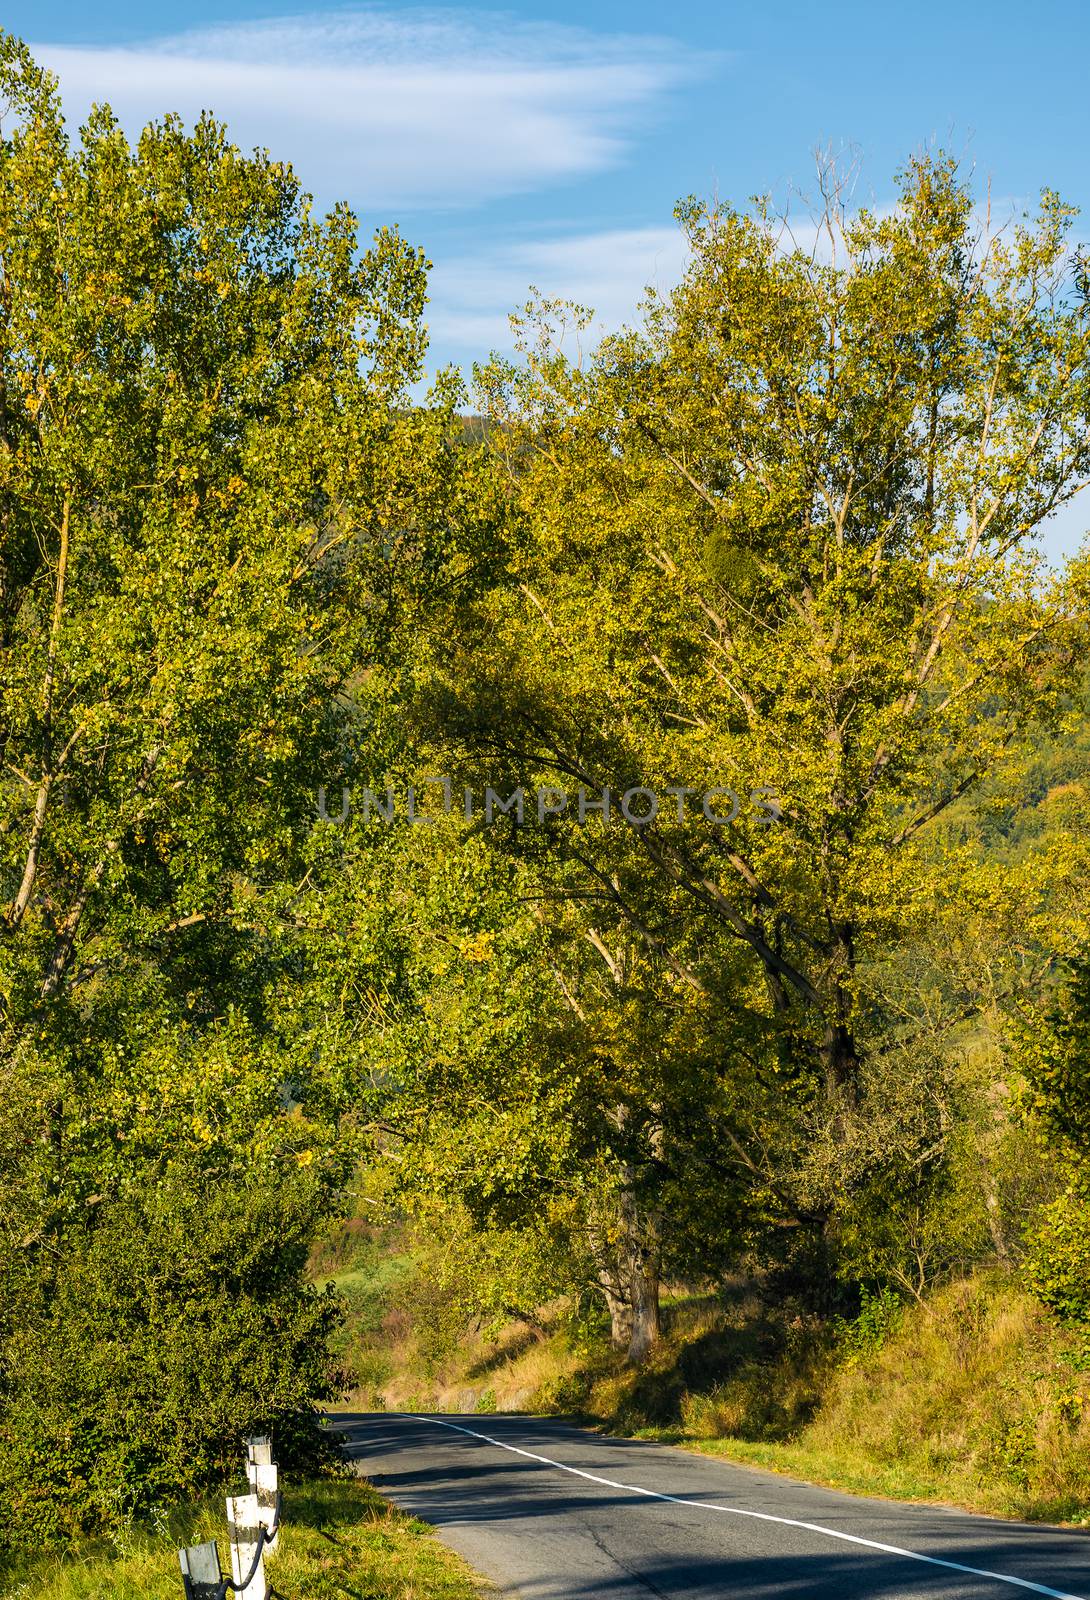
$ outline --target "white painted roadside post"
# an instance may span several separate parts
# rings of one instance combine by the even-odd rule
[[[278,1466],[274,1463],[256,1463],[251,1461],[248,1465],[248,1475],[251,1488],[257,1500],[260,1520],[267,1533],[266,1547],[270,1554],[276,1552],[279,1527],[279,1493]]]
[[[228,1497],[226,1503],[231,1547],[232,1589],[238,1600],[268,1600],[264,1568],[264,1549],[266,1544],[257,1496],[253,1493],[242,1496]]]
[[[283,1600],[266,1582],[264,1562],[265,1552],[273,1553],[277,1546],[281,1504],[278,1469],[272,1458],[271,1440],[265,1435],[246,1439],[248,1494],[228,1497],[226,1503],[231,1552],[231,1577],[223,1577],[215,1541],[178,1551],[186,1600],[226,1600],[229,1592],[238,1600]]]

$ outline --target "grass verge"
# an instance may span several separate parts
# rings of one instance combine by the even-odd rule
[[[284,1490],[284,1524],[278,1549],[266,1568],[271,1582],[293,1600],[475,1600],[484,1592],[464,1562],[440,1543],[426,1525],[397,1511],[359,1478],[310,1480]],[[161,1516],[155,1528],[140,1530],[60,1556],[35,1558],[22,1569],[0,1574],[0,1593],[8,1600],[180,1600],[182,1590],[177,1551],[180,1546],[217,1538],[223,1564],[229,1560],[223,1504],[219,1501]]]
[[[585,1410],[616,1428],[850,1492],[911,1501],[940,1501],[999,1516],[1090,1526],[1090,1354],[1084,1340],[1057,1327],[1017,1284],[983,1274],[938,1289],[921,1305],[900,1307],[861,1341],[849,1326],[837,1339],[787,1328],[777,1343],[754,1338],[754,1311],[743,1303],[713,1312],[683,1313],[659,1352],[639,1375],[601,1371],[587,1385]]]

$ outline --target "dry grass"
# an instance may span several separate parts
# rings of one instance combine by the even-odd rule
[[[1009,1279],[981,1275],[953,1284],[905,1311],[882,1339],[855,1350],[813,1319],[775,1314],[741,1282],[712,1295],[676,1294],[667,1298],[664,1338],[646,1365],[634,1373],[598,1335],[574,1339],[558,1314],[544,1339],[522,1325],[510,1325],[497,1340],[471,1329],[438,1356],[405,1313],[396,1313],[371,1335],[374,1358],[385,1363],[381,1382],[357,1390],[353,1404],[415,1410],[544,1412],[582,1416],[618,1431],[651,1435],[845,1489],[897,1498],[941,1500],[1001,1515],[1090,1524],[1090,1362],[1076,1339],[1064,1333]]]
[[[742,1303],[720,1312],[719,1352],[731,1327],[740,1336],[736,1355],[710,1384],[686,1385],[676,1404],[676,1420],[650,1415],[651,1427],[636,1428],[705,1451],[854,1492],[914,1500],[940,1500],[999,1515],[1090,1525],[1090,1373],[1085,1344],[1059,1329],[1030,1296],[1009,1281],[980,1275],[939,1290],[924,1304],[906,1309],[884,1341],[849,1358],[830,1339],[805,1328],[788,1326],[780,1349],[763,1354],[745,1346],[746,1329],[753,1335],[756,1307]],[[682,1328],[655,1358],[658,1371],[593,1385],[590,1408],[631,1427],[643,1392],[650,1387],[662,1413],[664,1388],[687,1360]],[[714,1333],[699,1336],[715,1345]]]
[[[380,1335],[352,1341],[348,1360],[358,1379],[345,1404],[347,1408],[461,1412],[526,1411],[539,1406],[541,1394],[566,1377],[572,1368],[573,1353],[564,1332],[556,1327],[543,1338],[520,1324],[511,1324],[492,1339],[476,1329],[465,1332],[456,1349],[437,1357],[413,1328],[396,1317],[389,1317]]]
[[[885,1476],[894,1467],[919,1484],[936,1484],[939,1494],[983,1509],[1022,1517],[1090,1521],[1090,1376],[1076,1340],[1056,1329],[1030,1296],[1009,1283],[983,1277],[956,1282],[904,1317],[896,1333],[864,1362],[836,1371],[814,1421],[799,1434],[796,1445],[831,1463],[846,1458],[871,1465]]]

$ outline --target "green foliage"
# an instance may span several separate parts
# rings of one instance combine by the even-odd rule
[[[464,1212],[437,1210],[421,1219],[411,1235],[412,1250],[392,1277],[374,1266],[366,1274],[367,1292],[385,1313],[385,1343],[399,1330],[411,1336],[414,1368],[420,1377],[433,1382],[441,1370],[455,1361],[471,1327],[486,1345],[514,1322],[534,1337],[543,1337],[542,1307],[563,1295],[580,1277],[580,1263],[572,1259],[571,1242],[558,1230],[475,1228]],[[362,1388],[374,1379],[365,1362],[373,1346],[365,1340],[353,1350],[353,1377]],[[358,1333],[366,1330],[353,1314],[353,1328]]]
[[[444,1041],[406,1069],[405,1103],[419,1109],[403,1170],[450,1189],[484,1226],[513,1226],[562,1189],[620,1336],[662,1272],[709,1272],[754,1255],[826,1311],[854,1281],[892,1281],[908,1293],[994,1250],[1005,1206],[986,1164],[1005,1117],[997,1068],[983,1087],[963,1061],[965,1020],[989,1017],[998,995],[1033,993],[1044,961],[1071,938],[1087,853],[1066,823],[1018,866],[989,855],[965,809],[978,792],[995,813],[1022,791],[1030,730],[1056,729],[1078,693],[1085,576],[1049,577],[1034,536],[1090,466],[1090,315],[1067,249],[1073,214],[1052,195],[1003,235],[978,236],[969,190],[951,160],[912,162],[889,214],[850,213],[828,172],[819,222],[836,255],[786,249],[776,218],[692,202],[678,212],[692,252],[684,282],[586,359],[568,359],[561,334],[582,315],[547,303],[526,308],[520,359],[478,369],[488,446],[511,499],[501,557],[481,583],[413,618],[414,667],[402,689],[410,737],[459,784],[628,790],[772,789],[783,811],[773,826],[750,806],[725,825],[667,803],[648,826],[580,824],[574,805],[546,823],[490,830],[448,823],[431,834],[437,875],[470,837],[475,861],[451,926],[485,903],[494,977],[455,960],[441,1004],[401,992]],[[490,873],[507,905],[474,883]]]
[[[1025,1267],[1026,1279],[1040,1299],[1062,1320],[1081,1324],[1090,1330],[1090,1198],[1084,1190],[1073,1186],[1048,1207],[1030,1236],[1028,1257]]]
[[[1042,1300],[1063,1320],[1090,1326],[1090,965],[1083,963],[1071,968],[1047,1012],[1024,1010],[1015,1033],[1016,1058],[1027,1079],[1025,1102],[1028,1112],[1050,1140],[1068,1180],[1067,1189],[1044,1210],[1030,1236],[1025,1270],[1028,1281]]]
[[[312,1401],[329,1392],[332,1305],[304,1287],[305,1236],[334,1204],[361,1140],[347,1125],[357,1058],[338,1046],[342,1009],[314,1002],[327,955],[298,922],[298,888],[308,877],[315,787],[343,746],[345,680],[378,647],[391,588],[411,595],[439,538],[454,422],[450,381],[427,413],[407,400],[423,359],[424,257],[387,229],[361,250],[355,217],[342,205],[320,218],[287,165],[240,152],[209,116],[190,131],[169,115],[129,143],[108,107],[96,107],[76,137],[65,128],[57,87],[16,40],[0,34],[0,1065],[0,1308],[4,1537],[51,1538],[84,1526],[117,1524],[150,1495],[167,1501],[211,1480],[249,1424],[265,1416],[300,1461],[319,1435]]]
[[[335,1397],[339,1379],[327,1345],[340,1311],[335,1298],[306,1286],[300,1274],[321,1198],[312,1181],[204,1185],[196,1174],[176,1174],[158,1188],[102,1203],[93,1219],[67,1236],[63,1257],[51,1264],[27,1263],[0,1285],[8,1333],[1,1373],[0,1544],[41,1548],[90,1531],[115,1528],[157,1506],[224,1482],[235,1471],[243,1437],[269,1431],[288,1472],[315,1466],[324,1455],[315,1402]]]
[[[856,1365],[881,1347],[896,1330],[903,1316],[903,1305],[895,1291],[886,1285],[875,1292],[862,1285],[860,1293],[860,1309],[858,1315],[852,1320],[836,1319],[834,1329],[839,1347],[848,1365]]]
[[[1073,1159],[1090,1171],[1090,962],[1072,965],[1053,1004],[1044,1012],[1027,1008],[1016,1033],[1017,1061],[1026,1075],[1029,1087],[1028,1106],[1048,1131],[1063,1144]]]
[[[1025,1270],[1046,1305],[1086,1321],[1090,980],[1083,969],[1027,1025],[1016,1052],[1030,1118],[1019,1124],[998,1043],[1002,1007],[1039,1000],[1044,974],[1087,930],[1086,562],[1050,576],[1034,536],[1090,473],[1090,305],[1070,245],[1073,213],[1047,191],[1036,216],[981,237],[957,165],[940,156],[911,163],[888,213],[851,212],[827,170],[818,224],[836,251],[789,249],[768,210],[682,204],[690,261],[682,284],[576,364],[558,336],[581,308],[528,306],[517,359],[478,369],[482,417],[460,419],[461,385],[448,372],[420,406],[427,262],[390,229],[363,248],[347,207],[320,218],[286,165],[236,150],[219,124],[164,118],[130,144],[107,107],[70,137],[53,80],[0,34],[0,1183],[0,1435],[10,1446],[0,1485],[12,1540],[107,1526],[215,1480],[248,1426],[271,1426],[300,1463],[319,1437],[312,1403],[333,1386],[333,1300],[305,1287],[305,1246],[367,1163],[376,1196],[418,1230],[408,1263],[361,1255],[343,1276],[357,1335],[337,1336],[358,1381],[377,1391],[398,1315],[412,1319],[417,1376],[431,1380],[463,1340],[517,1321],[541,1345],[541,1305],[562,1300],[588,1349],[598,1337],[591,1299],[610,1312],[611,1350],[648,1364],[632,1404],[679,1414],[685,1384],[653,1360],[662,1280],[754,1270],[798,1314],[715,1389],[714,1408],[754,1440],[800,1427],[814,1405],[828,1319],[870,1285],[858,1318],[840,1325],[846,1379],[900,1336],[897,1302],[989,1255]],[[575,810],[500,825],[433,801],[425,826],[314,823],[317,783],[404,787],[430,771],[473,787],[613,791],[614,818],[584,826]],[[1018,1407],[996,1432],[996,1458],[1019,1472],[1035,1450]],[[677,799],[644,825],[619,821],[618,795],[640,786]],[[730,823],[699,812],[698,795],[729,786],[742,801]],[[773,792],[778,819],[746,797]]]

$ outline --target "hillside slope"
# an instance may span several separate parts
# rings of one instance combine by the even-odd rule
[[[576,1414],[620,1432],[660,1437],[855,1492],[947,1501],[1000,1515],[1090,1524],[1090,1346],[1058,1327],[1011,1278],[985,1272],[948,1284],[918,1304],[901,1306],[891,1297],[867,1301],[855,1322],[826,1324],[769,1308],[753,1287],[738,1280],[711,1294],[677,1292],[666,1302],[666,1337],[638,1371],[625,1366],[610,1348],[603,1329],[560,1304],[543,1313],[539,1327],[513,1322],[499,1329],[447,1326],[426,1285],[414,1277],[412,1254],[383,1244],[369,1243],[348,1269],[331,1275],[346,1291],[351,1310],[342,1353],[355,1382],[350,1403],[359,1408]]]

